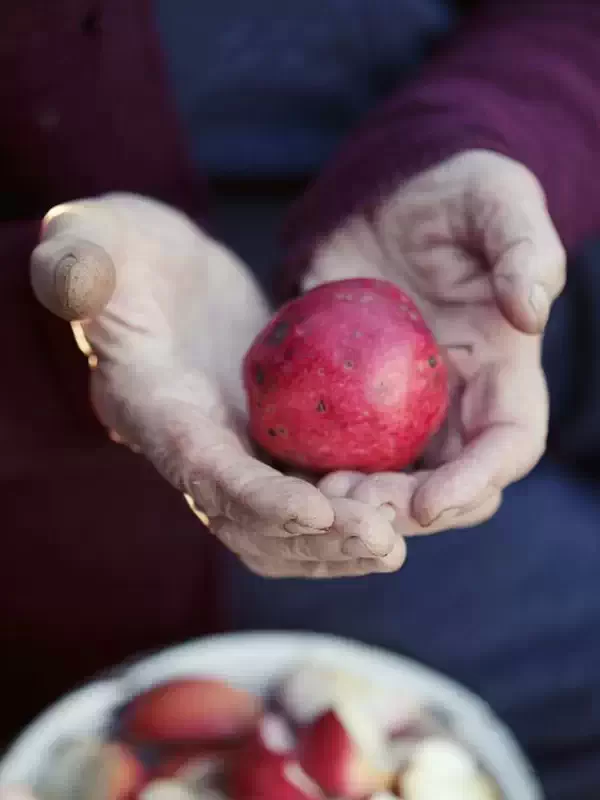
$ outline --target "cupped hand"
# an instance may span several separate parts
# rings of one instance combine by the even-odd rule
[[[432,440],[419,468],[409,473],[383,473],[367,476],[356,473],[334,473],[319,484],[329,497],[348,497],[380,507],[392,507],[396,513],[395,527],[403,536],[477,524],[492,515],[500,504],[503,488],[530,472],[545,450],[548,419],[548,396],[541,364],[542,335],[554,300],[562,290],[565,280],[565,253],[547,210],[543,189],[530,171],[511,159],[487,151],[472,151],[460,154],[409,181],[384,202],[373,216],[354,217],[319,248],[304,284],[305,290],[326,281],[359,276],[384,278],[396,282],[414,299],[447,357],[450,375],[451,405],[446,425]]]
[[[147,456],[163,476],[190,498],[193,506],[207,516],[212,531],[253,570],[268,577],[293,576],[324,577],[396,570],[404,560],[404,542],[391,527],[387,514],[352,498],[328,498],[309,482],[282,474],[255,457],[245,435],[246,417],[240,367],[246,349],[270,316],[268,306],[244,265],[185,216],[157,202],[134,195],[117,194],[52,208],[43,222],[41,241],[30,259],[33,292],[47,308],[72,323],[82,348],[89,353],[91,399],[97,416],[115,438]]]

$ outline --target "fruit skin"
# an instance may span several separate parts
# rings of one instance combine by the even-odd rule
[[[321,790],[306,775],[298,763],[295,748],[295,742],[284,721],[271,714],[267,714],[252,737],[247,741],[236,759],[231,765],[228,786],[228,792],[233,800],[324,800]]]
[[[371,279],[352,279],[324,284],[283,306],[253,343],[244,360],[243,375],[249,406],[249,432],[254,441],[279,461],[318,473],[341,469],[371,472],[402,469],[416,460],[444,420],[448,405],[447,369],[434,338],[412,300],[393,283]]]
[[[311,789],[305,790],[290,779],[289,775],[293,777],[295,770],[301,771],[296,759],[291,756],[275,753],[271,753],[266,750],[248,752],[233,769],[228,790],[232,800],[319,800],[322,796],[315,787],[314,793]]]
[[[387,743],[383,734],[368,716],[364,716],[360,709],[348,706],[343,714],[341,707],[327,711],[300,733],[298,749],[299,762],[304,771],[323,791],[327,796],[348,798],[346,800],[359,800],[379,791],[387,789],[395,776],[387,759]]]
[[[98,797],[104,800],[130,800],[135,797],[137,789],[141,788],[144,778],[144,768],[132,750],[122,743],[106,743],[103,748],[103,766],[98,776],[93,781],[93,787],[88,797]]]
[[[161,684],[135,697],[121,715],[120,734],[124,740],[139,744],[216,743],[241,737],[253,729],[262,713],[262,701],[244,690],[240,690],[214,679],[180,679]]]

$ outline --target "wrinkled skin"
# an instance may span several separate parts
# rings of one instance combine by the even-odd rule
[[[281,474],[254,457],[245,438],[246,418],[240,367],[246,348],[271,315],[248,270],[232,254],[204,234],[189,219],[164,205],[134,195],[111,195],[98,199],[73,203],[51,210],[44,221],[41,242],[30,259],[32,284],[37,297],[49,310],[70,321],[91,352],[91,398],[96,413],[113,437],[147,456],[166,479],[190,496],[209,518],[211,531],[252,569],[265,576],[298,575],[330,577],[396,570],[403,564],[405,543],[390,525],[390,512],[346,497],[329,499],[309,482]]]
[[[268,577],[334,577],[397,570],[405,558],[404,536],[476,524],[495,513],[504,487],[530,470],[544,450],[548,411],[546,388],[540,364],[541,337],[552,303],[564,284],[564,253],[548,215],[542,190],[523,166],[492,153],[464,153],[407,183],[381,207],[372,222],[353,218],[319,248],[304,286],[358,275],[394,280],[416,301],[441,345],[447,348],[452,381],[452,406],[449,422],[428,451],[424,469],[410,474],[332,474],[316,488],[307,481],[283,475],[255,458],[245,438],[245,411],[240,375],[244,351],[269,317],[268,307],[243,264],[182,215],[158,203],[134,195],[114,195],[52,209],[44,223],[41,243],[32,255],[31,272],[35,294],[52,311],[77,324],[98,362],[91,374],[91,396],[96,413],[112,435],[145,454],[169,481],[190,495],[211,520],[211,530],[254,571]]]
[[[404,536],[475,524],[490,517],[500,505],[503,488],[530,472],[545,450],[548,419],[548,396],[541,364],[542,336],[552,305],[565,283],[565,253],[546,209],[544,194],[538,182],[525,167],[505,157],[481,150],[459,155],[411,180],[384,203],[370,221],[360,217],[350,220],[321,247],[304,282],[305,290],[326,281],[362,276],[392,279],[414,299],[447,355],[451,385],[451,407],[446,426],[432,442],[420,468],[409,475],[388,473],[365,476],[355,473],[337,473],[326,477],[319,486],[328,496],[351,498],[374,505],[395,508],[395,529]]]

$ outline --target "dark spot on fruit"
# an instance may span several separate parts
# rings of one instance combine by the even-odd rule
[[[326,411],[326,406],[322,398],[320,400],[316,408],[318,412],[322,413]]]
[[[258,385],[263,385],[264,383],[265,378],[264,373],[261,367],[257,366],[255,372],[255,380]]]
[[[283,426],[277,426],[276,433],[282,437],[285,438],[289,437],[288,436],[288,429]]]
[[[289,323],[282,321],[276,324],[268,338],[268,343],[274,345],[278,344],[285,339],[289,329]]]
[[[354,362],[351,360],[345,360],[344,364],[344,368],[347,370],[352,370],[354,366]]]
[[[291,347],[287,347],[284,353],[284,360],[292,360],[293,356],[293,350]]]
[[[433,368],[435,368],[437,365],[437,358],[434,356],[430,356],[428,360],[429,366]]]
[[[268,431],[268,435],[272,437],[276,437],[277,435],[277,433],[275,429],[273,428],[269,428]]]

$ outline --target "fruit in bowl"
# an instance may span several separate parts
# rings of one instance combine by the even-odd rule
[[[51,750],[34,789],[39,800],[326,800],[393,800],[502,800],[498,788],[476,759],[445,727],[443,718],[423,705],[416,697],[392,696],[363,678],[309,662],[274,684],[263,698],[218,679],[192,677],[169,680],[133,695],[117,710],[105,736],[63,738]]]

